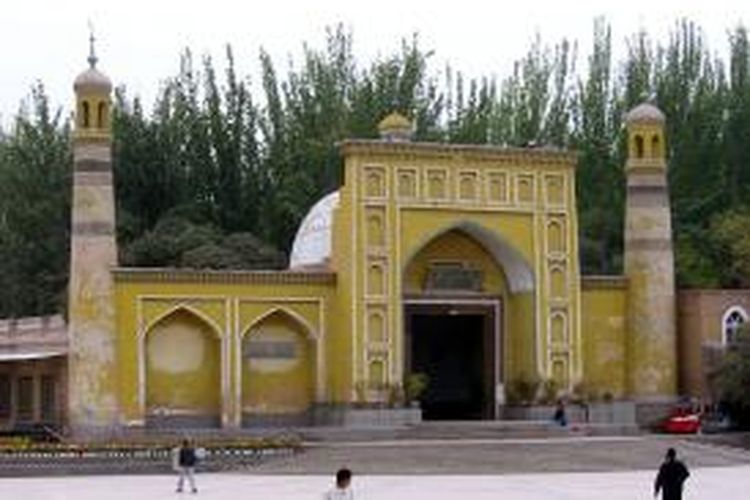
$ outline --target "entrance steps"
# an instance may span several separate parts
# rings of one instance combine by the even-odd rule
[[[559,438],[583,436],[631,436],[641,433],[636,425],[606,424],[573,424],[563,427],[549,421],[494,420],[496,421],[429,421],[406,427],[313,427],[297,429],[304,441],[340,441],[344,442],[351,441],[432,440],[479,440]]]
[[[365,442],[411,440],[482,440],[559,438],[593,436],[633,436],[641,433],[636,425],[615,424],[573,423],[563,428],[551,421],[494,420],[490,421],[424,421],[413,425],[393,426],[261,426],[229,429],[197,427],[193,428],[152,428],[130,429],[108,438],[128,442],[175,443],[187,437],[201,441],[244,438],[300,439],[304,442]]]

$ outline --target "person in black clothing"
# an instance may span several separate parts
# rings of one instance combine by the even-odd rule
[[[680,461],[676,459],[676,451],[672,448],[668,448],[665,459],[660,468],[654,484],[654,496],[657,497],[660,491],[663,491],[662,500],[682,500],[683,483],[689,477],[689,473],[685,465]]]
[[[557,403],[556,409],[554,414],[553,419],[556,423],[562,427],[567,426],[567,419],[565,405],[564,401],[560,398]]]
[[[177,462],[179,477],[176,491],[179,493],[183,491],[183,486],[186,476],[190,484],[192,493],[197,493],[197,490],[194,479],[194,472],[197,459],[195,450],[186,438],[177,451]]]

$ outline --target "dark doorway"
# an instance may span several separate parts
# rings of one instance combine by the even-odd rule
[[[407,347],[410,373],[425,373],[429,379],[428,386],[421,400],[424,418],[428,420],[465,420],[493,418],[494,399],[493,395],[494,379],[493,362],[493,334],[491,314],[450,310],[446,312],[438,309],[422,312],[420,308],[407,315],[408,321]]]

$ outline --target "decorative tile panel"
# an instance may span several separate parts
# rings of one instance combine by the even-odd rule
[[[478,177],[479,179],[478,172],[464,171],[459,173],[458,192],[458,198],[462,201],[476,201],[479,197]]]
[[[548,207],[562,207],[566,205],[565,186],[564,177],[561,175],[545,175],[545,202]]]
[[[382,199],[386,197],[386,173],[384,168],[380,167],[366,167],[364,170],[364,197],[370,199]]]
[[[427,186],[426,184],[427,192],[427,197],[429,201],[436,201],[448,199],[448,172],[444,169],[428,169],[426,174]]]
[[[508,180],[508,174],[504,172],[493,171],[488,174],[487,188],[488,192],[488,199],[490,203],[503,204],[509,202],[511,198],[510,191],[510,186]]]
[[[399,199],[412,199],[417,198],[418,194],[417,177],[417,171],[414,169],[399,169],[397,175],[397,191]]]

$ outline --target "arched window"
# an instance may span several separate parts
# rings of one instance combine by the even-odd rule
[[[82,127],[85,128],[89,128],[90,124],[90,114],[89,104],[87,101],[83,101],[82,106]]]
[[[661,155],[660,146],[660,142],[659,137],[658,135],[654,135],[652,136],[651,145],[651,156],[653,157],[657,157]]]
[[[742,326],[747,322],[748,316],[745,310],[739,306],[733,306],[726,310],[722,319],[722,343],[725,345],[729,345],[735,342]]]
[[[98,105],[97,119],[98,127],[99,129],[105,128],[106,114],[106,110],[105,103],[101,101]]]
[[[636,158],[643,158],[644,154],[644,141],[642,136],[640,135],[636,135],[635,138],[635,148]]]

